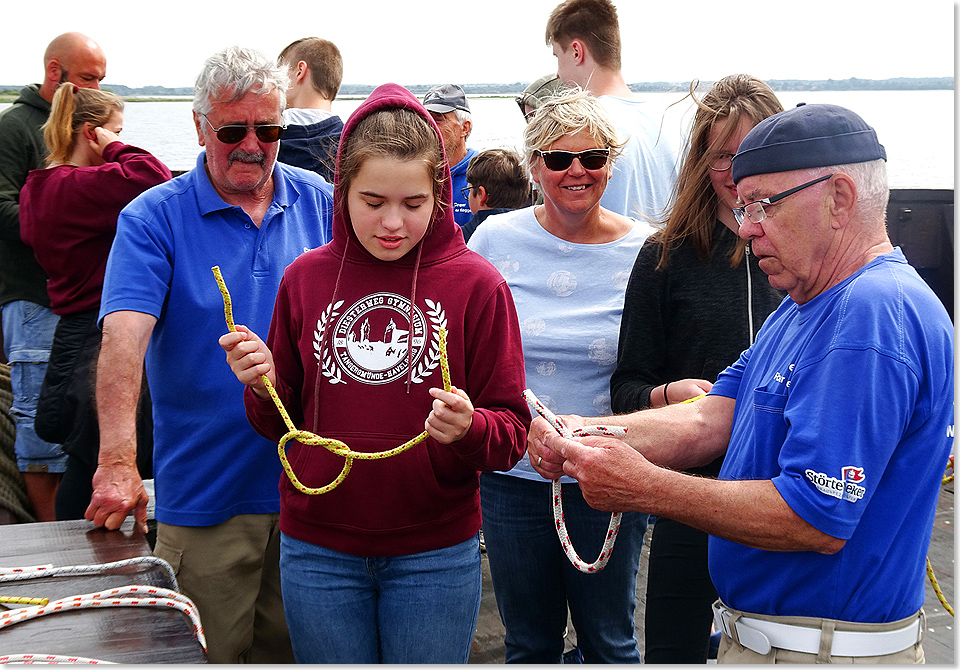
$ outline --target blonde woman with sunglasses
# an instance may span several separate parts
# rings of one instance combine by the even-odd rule
[[[556,414],[610,415],[609,379],[615,367],[618,332],[626,283],[640,247],[653,228],[604,208],[599,205],[623,143],[601,104],[588,92],[572,88],[544,101],[528,125],[524,135],[526,164],[543,195],[544,204],[490,217],[476,230],[468,245],[492,262],[508,281],[520,319],[527,386]],[[580,573],[566,557],[553,523],[551,487],[525,460],[508,472],[481,474],[481,500],[484,536],[500,615],[505,626],[506,663],[559,663],[563,656],[568,607],[581,656],[585,663],[637,663],[640,659],[634,625],[636,576],[647,516],[639,513],[624,514],[611,560],[600,572]],[[573,544],[584,560],[593,560],[600,552],[611,516],[586,506],[575,480],[562,477],[564,515]]]

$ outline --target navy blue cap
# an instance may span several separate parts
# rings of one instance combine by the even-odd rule
[[[826,104],[802,104],[769,117],[755,126],[743,140],[732,162],[732,178],[735,183],[748,176],[887,159],[884,148],[879,142],[875,131],[857,114],[843,107]]]

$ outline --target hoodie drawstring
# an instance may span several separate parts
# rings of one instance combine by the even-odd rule
[[[414,313],[418,273],[421,261],[422,250],[424,246],[422,240],[417,247],[417,257],[414,265],[411,292],[409,320],[409,330],[407,340],[407,358],[408,372],[406,382],[406,393],[409,395],[412,381],[412,351],[414,324]]]

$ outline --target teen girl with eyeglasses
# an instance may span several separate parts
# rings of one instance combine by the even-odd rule
[[[738,227],[733,208],[739,204],[731,176],[731,160],[745,134],[761,120],[783,109],[770,87],[752,76],[740,74],[723,77],[698,101],[691,131],[688,151],[674,189],[673,206],[662,229],[650,237],[641,250],[627,287],[621,327],[617,366],[610,383],[613,411],[621,413],[680,402],[709,391],[715,378],[747,348],[768,315],[777,308],[784,294],[773,288],[737,234]],[[706,663],[712,618],[711,603],[718,598],[707,570],[707,534],[667,518],[658,518],[653,526],[645,610],[645,663]],[[692,472],[716,478],[723,458]]]

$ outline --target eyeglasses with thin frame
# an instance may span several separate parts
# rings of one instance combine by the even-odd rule
[[[766,213],[762,205],[771,205],[795,193],[808,187],[831,178],[835,174],[828,174],[775,195],[767,198],[751,202],[739,208],[735,208],[732,210],[739,226],[742,226],[745,217],[753,223],[760,223],[766,219]]]
[[[225,144],[236,144],[241,142],[246,136],[250,130],[254,131],[259,141],[266,143],[271,143],[279,141],[284,133],[286,126],[274,124],[240,125],[225,125],[218,128],[214,127],[205,115],[200,115],[215,133],[219,141]]]
[[[468,186],[461,189],[460,190],[462,196],[465,200],[469,200],[473,188],[472,186]]]
[[[711,170],[719,172],[723,172],[729,170],[732,165],[733,154],[725,153],[717,154],[712,157],[708,167]]]
[[[583,168],[589,170],[601,169],[606,165],[610,152],[609,148],[599,148],[579,152],[559,151],[545,151],[535,150],[534,154],[542,158],[546,168],[552,171],[560,171],[568,169],[572,164],[574,159],[578,159]]]

